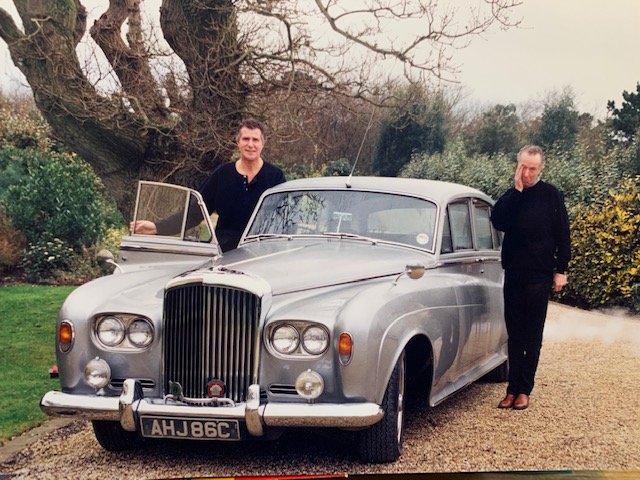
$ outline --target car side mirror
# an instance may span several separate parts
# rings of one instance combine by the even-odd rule
[[[426,270],[426,268],[423,264],[419,263],[413,264],[407,264],[403,273],[402,273],[394,280],[393,285],[397,285],[398,280],[405,274],[410,278],[414,280],[419,279],[423,277]]]
[[[98,252],[97,257],[97,261],[100,268],[106,271],[107,269],[107,265],[112,265],[116,267],[116,269],[122,272],[122,267],[119,266],[115,260],[113,255],[108,249],[103,249]]]
[[[405,268],[405,272],[411,279],[415,280],[419,279],[423,277],[426,270],[424,264],[408,264]]]

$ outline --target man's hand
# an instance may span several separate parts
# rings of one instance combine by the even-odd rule
[[[557,273],[554,275],[553,282],[553,288],[555,292],[560,292],[563,287],[563,286],[567,284],[567,275],[565,274]]]
[[[522,171],[523,169],[522,164],[518,163],[514,178],[514,186],[518,191],[522,192],[524,188],[522,177]]]
[[[145,220],[141,220],[130,223],[130,234],[137,233],[135,234],[157,235],[157,229],[155,223]]]

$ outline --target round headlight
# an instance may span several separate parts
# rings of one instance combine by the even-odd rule
[[[283,354],[289,354],[295,352],[299,345],[299,333],[293,326],[284,324],[275,328],[272,334],[272,344],[276,351]]]
[[[315,355],[323,353],[327,349],[329,342],[328,334],[325,329],[317,326],[311,326],[304,331],[302,341],[303,348],[309,353]]]
[[[311,370],[306,370],[297,377],[295,385],[297,393],[302,397],[308,400],[313,400],[317,398],[322,394],[324,387],[324,383],[322,378],[318,373]]]
[[[153,341],[153,328],[147,321],[141,318],[137,318],[129,325],[127,333],[130,342],[134,345],[141,348],[148,346]]]
[[[107,346],[112,347],[121,343],[125,335],[125,329],[123,323],[118,317],[108,316],[99,321],[96,327],[96,334],[101,343]]]
[[[84,377],[87,384],[97,390],[103,388],[109,383],[111,375],[110,368],[106,361],[97,357],[96,358],[88,362],[84,371]]]

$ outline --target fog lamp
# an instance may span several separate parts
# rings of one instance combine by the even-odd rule
[[[298,394],[302,397],[308,400],[313,400],[317,398],[322,394],[324,387],[324,383],[322,378],[318,373],[311,370],[306,370],[297,377],[295,386]]]
[[[84,370],[84,378],[86,383],[95,389],[98,390],[106,386],[110,382],[111,372],[108,363],[104,360],[97,357],[88,362]]]

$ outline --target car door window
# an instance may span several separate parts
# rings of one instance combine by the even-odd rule
[[[477,248],[480,249],[493,249],[498,250],[500,247],[501,239],[499,233],[493,226],[490,221],[491,211],[490,205],[479,200],[475,199],[473,203]]]
[[[492,233],[492,228],[490,220],[490,209],[488,205],[478,201],[474,201],[473,208],[474,206],[474,218],[476,235],[477,247],[479,249],[494,249],[494,239]]]
[[[453,251],[473,249],[473,244],[470,213],[468,203],[468,201],[452,203],[448,207],[448,213]]]
[[[134,220],[146,220],[154,222],[158,228],[158,236],[174,238],[189,241],[195,241],[209,243],[213,241],[213,233],[211,227],[211,221],[206,220],[196,192],[186,188],[173,185],[154,182],[141,181],[139,185]]]

